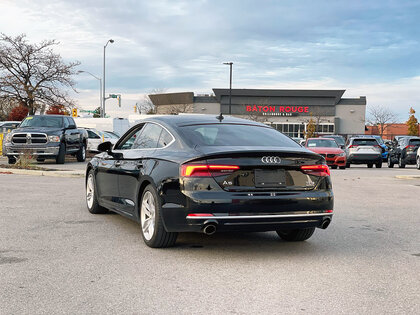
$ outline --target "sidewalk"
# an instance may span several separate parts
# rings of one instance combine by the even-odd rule
[[[85,172],[86,166],[88,159],[84,162],[77,162],[75,158],[66,156],[65,164],[56,164],[54,160],[47,160],[44,162],[35,162],[35,166],[44,168],[44,170],[32,170],[20,169],[8,168],[8,160],[4,157],[0,157],[0,174],[9,174],[32,175],[42,176],[65,177],[85,177]]]

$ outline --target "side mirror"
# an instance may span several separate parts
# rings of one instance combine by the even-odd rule
[[[112,149],[113,145],[110,141],[106,141],[104,142],[99,144],[98,147],[98,151],[102,152],[106,152],[111,156],[112,156],[117,159],[122,159],[123,155],[124,154],[120,153],[112,152]]]

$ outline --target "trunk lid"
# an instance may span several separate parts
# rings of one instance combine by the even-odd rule
[[[269,191],[310,190],[315,188],[322,177],[306,173],[301,168],[302,165],[314,165],[326,163],[324,158],[303,148],[274,149],[265,147],[228,147],[200,147],[199,151],[204,155],[197,159],[209,165],[224,166],[237,166],[238,169],[219,170],[210,168],[210,174],[214,178],[221,188],[227,191],[250,191],[248,192]]]

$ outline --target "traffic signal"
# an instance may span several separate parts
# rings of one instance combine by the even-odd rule
[[[77,117],[78,115],[77,109],[75,108],[73,108],[72,111],[72,117]]]

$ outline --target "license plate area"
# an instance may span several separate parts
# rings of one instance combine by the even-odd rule
[[[276,169],[278,170],[254,170],[255,187],[260,188],[274,188],[285,187],[286,185],[286,179],[285,170],[281,169]]]

